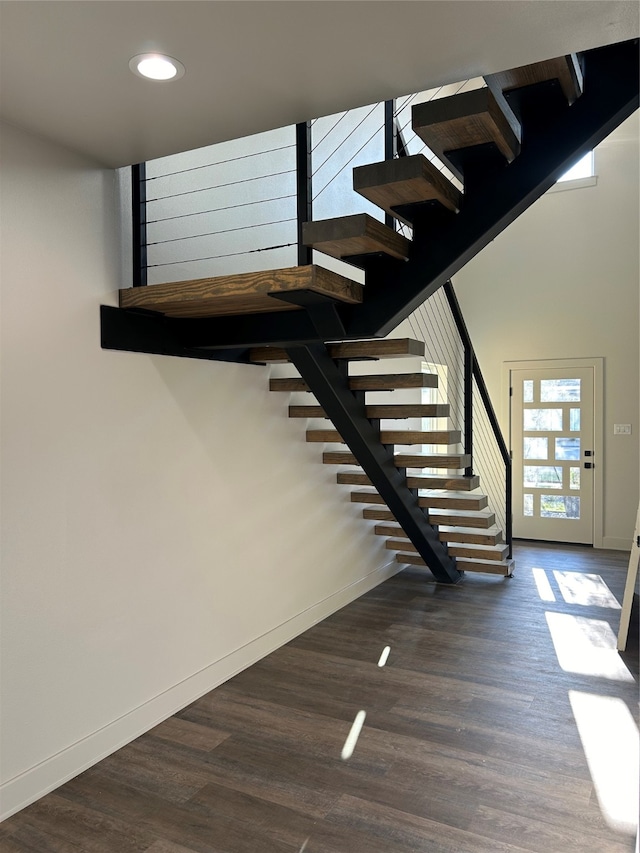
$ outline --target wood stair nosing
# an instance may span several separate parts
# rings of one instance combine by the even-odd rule
[[[427,515],[429,523],[434,526],[444,525],[449,526],[478,529],[489,529],[495,526],[495,515],[491,513],[454,512],[442,513],[435,513],[430,511]],[[377,506],[371,506],[363,509],[362,515],[364,519],[370,520],[395,522],[396,520],[393,514],[387,507]]]
[[[515,568],[515,560],[508,560],[497,562],[485,562],[468,560],[457,558],[456,565],[459,571],[494,574],[509,577],[513,575]],[[426,567],[425,561],[417,554],[413,554],[405,552],[396,554],[396,562],[404,564]]]
[[[485,509],[488,505],[488,497],[482,494],[447,492],[442,491],[440,492],[435,492],[425,496],[419,496],[418,501],[420,507],[426,509],[449,509],[470,510],[477,511],[481,509]]]
[[[511,90],[553,80],[557,80],[569,104],[573,104],[582,93],[584,83],[582,70],[578,56],[574,53],[488,75],[484,78],[489,88],[505,93]]]
[[[457,478],[440,478],[432,476],[407,476],[407,488],[414,489],[432,489],[471,491],[479,486],[479,477],[475,475],[471,476],[464,475]],[[343,485],[361,485],[372,486],[371,481],[364,472],[350,472],[346,471],[337,473],[337,483]]]
[[[461,443],[461,432],[456,430],[440,431],[423,431],[407,430],[403,431],[393,430],[381,430],[380,435],[381,444],[394,445],[428,444],[452,446]],[[345,443],[337,430],[325,429],[314,429],[306,431],[306,441],[312,443]]]
[[[459,470],[467,468],[471,463],[471,457],[467,454],[441,454],[419,455],[395,454],[393,463],[400,468],[440,468],[448,470]],[[323,455],[323,464],[354,465],[359,466],[360,464],[353,454],[348,451],[325,451]]]
[[[392,522],[396,520],[392,512],[385,507],[384,508],[376,507],[368,507],[363,510],[362,515],[363,518],[368,520],[385,521],[390,521]]]
[[[479,560],[491,562],[502,562],[506,559],[509,550],[507,546],[490,546],[459,544],[450,544],[446,547],[450,556],[458,558],[467,558],[473,560]],[[407,552],[418,553],[414,544],[408,539],[394,539],[386,539],[385,548],[389,550]]]
[[[507,545],[484,545],[468,543],[449,543],[448,548],[449,555],[459,558],[466,558],[474,560],[499,561],[504,561],[508,555],[509,549]]]
[[[494,513],[486,513],[482,511],[437,510],[429,509],[427,514],[429,523],[435,526],[459,527],[479,529],[488,529],[495,526],[496,521]]]
[[[462,174],[446,153],[493,142],[509,163],[520,153],[521,126],[518,120],[504,97],[496,95],[487,87],[415,105],[412,111],[412,129],[458,178],[463,179]]]
[[[474,560],[462,558],[457,558],[456,565],[460,571],[501,575],[505,577],[513,577],[515,570],[515,560],[511,559],[506,559],[502,561],[488,562],[480,560]]]
[[[487,507],[488,499],[486,495],[470,496],[460,496],[456,495],[450,496],[446,492],[437,497],[418,497],[418,505],[424,509],[450,509],[478,511]],[[358,503],[379,504],[384,505],[385,501],[379,493],[375,491],[358,490],[351,493],[351,502]]]
[[[493,531],[481,532],[472,529],[458,528],[460,529],[438,527],[438,539],[445,543],[464,543],[472,545],[478,545],[493,546],[502,544],[502,532],[498,528]],[[398,523],[389,522],[376,525],[374,529],[374,534],[400,539],[409,539]]]
[[[425,343],[411,338],[382,338],[378,339],[332,343],[326,344],[331,359],[364,360],[373,360],[393,358],[403,358],[417,356],[423,358],[425,354]],[[249,360],[253,363],[275,363],[290,362],[285,349],[280,347],[268,346],[250,349]]]
[[[399,420],[411,418],[448,418],[450,411],[450,404],[398,404],[366,405],[365,410],[366,417],[372,419]],[[289,418],[327,418],[326,414],[320,405],[313,406],[289,406]]]
[[[411,242],[384,224],[367,214],[354,214],[354,215],[303,223],[303,241],[304,245],[339,259],[381,252],[399,260],[408,260]]]
[[[432,490],[437,489],[459,491],[472,491],[479,487],[480,483],[480,478],[476,475],[462,475],[446,477],[438,477],[431,475],[409,475],[407,478],[407,486],[411,489],[428,489]]]
[[[423,154],[409,156],[356,167],[353,171],[353,187],[355,191],[391,215],[411,226],[411,221],[400,214],[395,208],[430,201],[440,202],[445,208],[456,213],[460,210],[462,203],[462,194]]]
[[[121,308],[140,308],[172,317],[199,318],[256,313],[268,313],[290,310],[300,310],[299,306],[274,298],[273,295],[283,295],[287,292],[305,290],[350,304],[361,304],[364,290],[362,285],[325,268],[315,265],[295,267],[167,283],[123,289],[119,291],[119,304]]]
[[[386,374],[350,376],[348,380],[348,385],[351,390],[372,391],[389,391],[406,388],[437,388],[438,378],[436,374],[421,373]],[[269,388],[273,391],[309,391],[307,384],[301,377],[286,377],[284,378],[271,378]]]

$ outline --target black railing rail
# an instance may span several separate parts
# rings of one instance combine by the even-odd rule
[[[451,281],[447,281],[443,289],[464,348],[465,356],[464,384],[465,414],[465,453],[474,454],[474,436],[474,393],[476,389],[491,430],[495,444],[504,465],[504,484],[505,502],[504,515],[505,539],[509,547],[509,559],[512,555],[512,460],[475,353],[471,339],[461,308]],[[481,455],[476,452],[476,459]]]
[[[439,374],[438,402],[449,403],[451,424],[463,431],[463,451],[472,456],[472,464],[464,471],[468,475],[478,474],[481,480],[480,489],[487,495],[498,526],[502,529],[511,559],[512,527],[511,460],[464,320],[453,287],[450,282],[435,293],[407,319],[412,335],[425,343],[425,357],[430,369]]]

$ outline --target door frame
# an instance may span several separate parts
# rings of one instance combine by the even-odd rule
[[[600,357],[584,358],[517,360],[503,362],[502,401],[503,423],[507,425],[507,438],[509,450],[512,454],[511,387],[511,372],[517,370],[530,370],[588,368],[593,368],[594,384],[593,410],[594,414],[594,436],[593,525],[593,548],[603,548],[604,522],[604,431],[604,358]]]

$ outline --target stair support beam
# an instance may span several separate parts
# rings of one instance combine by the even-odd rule
[[[287,347],[287,354],[330,419],[386,504],[437,580],[442,583],[455,584],[463,577],[456,567],[455,560],[449,556],[446,547],[440,542],[437,530],[429,524],[425,515],[418,505],[416,494],[407,488],[406,476],[394,466],[393,448],[381,445],[379,432],[366,417],[364,401],[356,397],[348,388],[346,375],[331,358],[323,343],[301,347]]]

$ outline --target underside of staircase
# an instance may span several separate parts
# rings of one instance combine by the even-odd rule
[[[461,435],[454,427],[432,431],[402,429],[403,418],[448,417],[447,405],[372,404],[366,397],[372,391],[432,387],[438,377],[420,370],[410,373],[351,374],[349,364],[362,359],[422,358],[422,342],[383,339],[535,201],[580,157],[587,153],[638,108],[638,41],[632,41],[490,75],[484,88],[414,106],[412,128],[462,185],[461,190],[422,155],[399,157],[353,169],[353,189],[386,213],[386,225],[366,213],[303,224],[301,239],[310,261],[311,248],[365,270],[365,285],[309,262],[292,268],[131,288],[120,291],[120,308],[102,307],[102,344],[105,348],[252,363],[291,362],[299,376],[272,380],[271,390],[310,393],[310,403],[290,407],[291,418],[326,418],[332,425],[307,431],[307,441],[347,447],[325,451],[323,462],[339,466],[338,483],[363,487],[352,493],[352,501],[364,504],[363,516],[377,521],[375,529],[399,562],[427,567],[438,581],[455,584],[466,570],[511,576],[514,563],[473,471],[473,460],[459,450]],[[438,454],[411,453],[412,445],[438,445]],[[392,227],[394,220],[412,227],[411,241]]]

